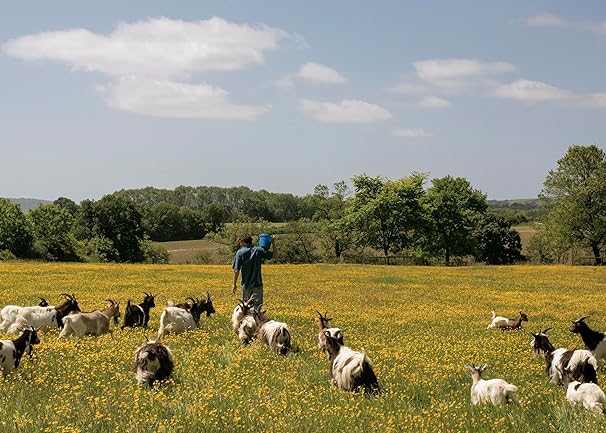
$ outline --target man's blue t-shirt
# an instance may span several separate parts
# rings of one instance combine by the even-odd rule
[[[248,245],[239,249],[236,253],[233,260],[232,267],[235,270],[241,270],[241,286],[244,290],[252,288],[262,288],[263,286],[261,272],[261,264],[264,259],[271,259],[273,255],[272,251],[267,251],[263,248],[258,246]]]

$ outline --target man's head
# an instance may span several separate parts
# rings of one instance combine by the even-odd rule
[[[252,236],[248,233],[243,233],[239,236],[238,240],[238,244],[241,245],[248,245],[252,244]]]

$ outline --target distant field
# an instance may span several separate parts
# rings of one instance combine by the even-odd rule
[[[522,254],[526,255],[528,252],[528,246],[530,240],[538,230],[536,224],[526,224],[512,227],[514,229],[519,232],[522,244]]]
[[[195,263],[200,262],[200,255],[202,254],[209,259],[210,262],[217,263],[225,260],[220,251],[226,247],[224,245],[211,240],[202,239],[202,240],[173,241],[167,242],[160,242],[159,244],[166,248],[170,255],[170,264]]]
[[[530,266],[417,267],[342,265],[265,265],[266,307],[270,315],[289,324],[296,352],[282,358],[255,342],[249,348],[241,345],[230,328],[230,315],[236,299],[229,289],[232,275],[228,266],[16,263],[0,263],[0,304],[31,304],[43,295],[56,304],[62,292],[76,293],[84,310],[105,306],[105,298],[115,298],[123,304],[129,298],[140,301],[143,290],[157,295],[148,330],[125,330],[97,338],[57,340],[58,330],[42,332],[32,360],[24,357],[18,370],[0,384],[0,433],[30,433],[186,433],[209,432],[316,433],[355,432],[604,433],[605,419],[566,403],[564,389],[550,384],[544,372],[543,357],[532,357],[529,332],[552,326],[551,341],[557,347],[584,347],[580,337],[569,332],[570,320],[588,314],[591,327],[606,331],[606,267]],[[131,371],[133,350],[157,332],[160,314],[167,301],[202,295],[211,292],[217,313],[210,318],[202,318],[200,328],[190,333],[165,337],[175,356],[175,375],[168,383],[151,390],[138,387]],[[334,317],[332,325],[344,328],[345,342],[353,348],[366,351],[386,392],[375,399],[337,390],[328,379],[329,362],[317,349],[317,331],[313,322],[317,309]],[[501,377],[519,387],[520,407],[471,406],[470,402],[471,379],[463,367],[467,363],[488,363],[485,378]],[[524,308],[530,319],[523,332],[486,330],[491,310],[510,316]],[[599,383],[606,384],[606,374],[599,370]]]

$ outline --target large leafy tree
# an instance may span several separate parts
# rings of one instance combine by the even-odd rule
[[[324,250],[335,260],[339,260],[344,252],[348,250],[355,242],[352,227],[344,222],[343,217],[349,199],[351,195],[350,190],[344,180],[333,184],[332,190],[326,185],[319,184],[314,189],[314,194],[307,197],[308,201],[315,210],[313,219],[321,223],[320,230],[322,237],[322,242]]]
[[[31,249],[33,239],[30,226],[25,216],[18,205],[14,204],[7,200],[0,198],[0,251],[7,250],[16,256],[22,258],[29,256]]]
[[[363,245],[382,251],[389,264],[389,256],[397,252],[412,246],[416,241],[424,223],[422,206],[420,201],[423,194],[423,186],[426,176],[422,174],[414,174],[409,177],[396,180],[390,180],[379,177],[370,177],[366,175],[361,175],[353,177],[353,183],[355,194],[348,209],[346,217],[349,226],[353,225],[361,235],[360,239]]]
[[[55,204],[49,204],[40,206],[31,210],[27,215],[34,233],[36,250],[39,255],[46,260],[72,261],[77,259],[74,240],[71,230],[73,219],[72,214],[65,208]]]
[[[476,259],[489,264],[509,264],[514,263],[523,259],[521,252],[522,245],[519,233],[511,228],[511,224],[503,217],[488,213],[482,219],[477,226],[475,235],[477,243]]]
[[[487,208],[486,196],[480,191],[473,188],[467,179],[458,177],[447,176],[442,178],[432,180],[432,185],[427,191],[423,200],[429,222],[429,228],[426,239],[430,251],[443,258],[446,265],[450,264],[451,257],[472,255],[476,246],[476,240],[474,236],[474,231]]]
[[[545,181],[541,196],[546,199],[550,207],[550,222],[559,226],[570,238],[580,244],[590,248],[594,256],[594,263],[598,265],[603,263],[601,252],[606,245],[606,153],[596,145],[585,146],[579,145],[569,146],[567,153],[557,162],[557,168],[549,172]]]

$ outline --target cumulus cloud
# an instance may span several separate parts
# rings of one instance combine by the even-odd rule
[[[8,55],[29,61],[46,59],[65,62],[76,70],[97,71],[113,76],[137,75],[152,78],[184,78],[195,72],[214,70],[236,70],[264,60],[264,52],[276,48],[279,40],[287,34],[281,30],[263,25],[254,26],[233,23],[217,17],[206,20],[190,22],[165,18],[157,18],[131,23],[120,23],[111,34],[98,34],[85,29],[74,29],[29,35],[10,40],[3,45],[3,51]]]
[[[362,124],[367,124],[376,123],[388,120],[392,118],[392,114],[383,107],[358,100],[343,100],[339,103],[315,101],[304,99],[299,102],[300,109],[316,120],[323,123]]]
[[[347,79],[334,69],[321,64],[309,62],[310,63],[303,64],[298,73],[298,77],[311,82],[333,84],[343,84],[347,83]]]
[[[526,27],[532,27],[555,28],[564,28],[569,26],[569,22],[553,14],[549,13],[545,13],[537,15],[522,18],[521,21]]]
[[[508,84],[499,85],[492,90],[492,95],[498,97],[531,103],[538,102],[563,101],[575,99],[574,93],[543,82],[520,79]]]
[[[419,138],[429,138],[433,136],[433,134],[429,132],[422,129],[403,129],[397,128],[391,131],[391,135],[395,137],[402,138],[410,139]]]
[[[450,106],[452,104],[447,100],[439,97],[433,96],[427,96],[418,101],[417,106],[420,108],[428,109],[441,108],[445,108]]]
[[[188,84],[169,81],[130,78],[119,78],[114,82],[105,86],[99,86],[97,89],[107,101],[108,105],[117,110],[158,117],[175,118],[232,119],[253,119],[267,111],[270,107],[239,105],[232,103],[228,100],[228,92],[222,89],[205,84]]]
[[[486,63],[475,59],[462,59],[453,58],[449,59],[433,59],[418,61],[413,63],[418,78],[424,82],[430,85],[448,90],[457,90],[485,78],[489,76],[515,71],[515,66],[509,63],[503,62]]]

